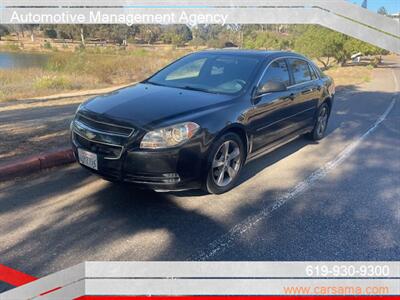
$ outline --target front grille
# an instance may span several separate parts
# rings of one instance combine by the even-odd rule
[[[89,151],[102,155],[104,158],[109,159],[119,159],[121,156],[123,150],[122,146],[111,145],[103,144],[91,141],[81,136],[75,132],[74,131],[73,136],[75,141],[83,148]]]
[[[76,143],[87,150],[101,155],[106,159],[119,159],[128,140],[132,136],[134,129],[118,125],[110,124],[94,120],[90,118],[78,114],[74,120],[72,128],[73,132],[73,137]]]
[[[128,137],[132,135],[134,131],[134,129],[123,126],[97,121],[90,118],[89,117],[78,114],[75,120],[79,122],[80,122],[88,127],[107,133],[115,135],[119,135],[123,137]]]

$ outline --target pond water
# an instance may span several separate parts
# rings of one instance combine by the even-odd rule
[[[45,54],[29,53],[7,52],[0,52],[0,69],[24,68],[39,67],[44,66],[48,60],[48,56]]]

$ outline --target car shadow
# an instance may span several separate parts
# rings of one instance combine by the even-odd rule
[[[253,160],[244,165],[240,174],[236,187],[240,185],[249,180],[265,169],[286,158],[287,157],[292,155],[307,145],[313,145],[319,143],[309,140],[303,136],[299,136],[298,138],[284,145]],[[179,197],[199,197],[209,194],[203,190],[186,190],[188,191],[170,192],[170,194]],[[333,132],[334,128],[329,128],[327,135]]]

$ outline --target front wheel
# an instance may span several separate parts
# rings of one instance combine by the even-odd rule
[[[327,103],[323,103],[319,108],[317,113],[317,117],[313,130],[309,133],[308,137],[312,140],[317,141],[323,138],[328,124],[329,115],[330,111],[329,107]]]
[[[227,133],[218,139],[213,145],[210,152],[208,163],[208,172],[206,182],[206,188],[209,193],[216,194],[221,194],[227,192],[235,186],[244,162],[244,146],[239,136],[233,133]]]

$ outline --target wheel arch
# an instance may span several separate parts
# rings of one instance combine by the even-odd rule
[[[249,139],[248,134],[244,126],[244,125],[237,123],[233,123],[226,127],[216,136],[214,140],[216,140],[223,135],[230,132],[237,134],[241,139],[242,140],[245,151],[245,157],[246,159],[249,151]]]
[[[324,103],[328,103],[327,104],[329,108],[329,115],[331,114],[332,110],[333,100],[331,96],[326,97],[322,102],[321,105]]]

